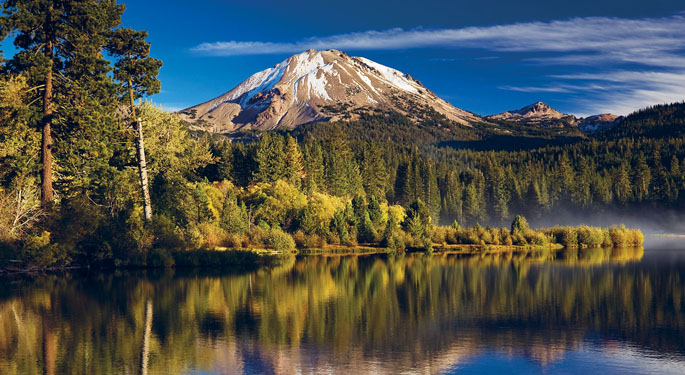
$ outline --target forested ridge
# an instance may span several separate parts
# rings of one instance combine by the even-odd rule
[[[11,36],[18,52],[1,64],[0,89],[0,261],[34,265],[167,263],[169,251],[217,247],[286,249],[367,244],[395,249],[431,248],[435,243],[517,245],[617,246],[642,243],[641,236],[621,228],[561,228],[533,231],[519,214],[536,223],[563,210],[582,212],[671,209],[682,210],[685,199],[685,152],[682,135],[683,103],[653,107],[633,114],[614,130],[591,138],[570,130],[550,130],[506,124],[477,123],[470,127],[451,123],[436,113],[426,113],[418,124],[396,113],[371,113],[347,122],[310,124],[289,132],[248,133],[235,142],[222,135],[189,131],[186,123],[148,101],[139,101],[158,92],[160,61],[151,57],[146,33],[121,26],[124,7],[111,0],[11,1],[2,4],[1,37]],[[506,150],[476,151],[504,140]]]

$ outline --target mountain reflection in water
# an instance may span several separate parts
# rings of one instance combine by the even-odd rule
[[[348,373],[470,373],[503,369],[511,373],[560,369],[574,373],[602,367],[606,373],[683,373],[685,365],[685,252],[653,252],[635,248],[570,250],[462,258],[451,255],[306,256],[279,267],[241,274],[186,270],[74,274],[4,279],[0,294],[0,374],[65,374]]]

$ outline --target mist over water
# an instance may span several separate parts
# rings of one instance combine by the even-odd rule
[[[567,225],[571,226],[586,225],[604,227],[623,225],[629,228],[636,228],[642,230],[645,235],[662,234],[685,234],[685,213],[675,210],[651,208],[645,208],[633,210],[597,210],[589,212],[584,212],[576,208],[559,209],[542,217],[527,217],[533,227],[548,227],[556,225]]]
[[[68,274],[4,279],[5,288],[0,293],[0,374],[64,373],[73,374],[114,374],[127,373],[174,374],[409,373],[595,373],[599,367],[605,374],[682,374],[685,367],[685,248],[677,239],[660,237],[661,241],[648,242],[645,248],[607,249],[576,249],[467,257],[419,254],[356,256],[301,256],[279,267],[238,274],[192,270]]]

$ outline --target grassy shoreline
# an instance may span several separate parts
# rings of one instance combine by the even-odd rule
[[[98,269],[141,269],[195,267],[241,270],[250,270],[265,266],[277,265],[296,255],[304,256],[334,254],[380,254],[387,253],[420,252],[444,254],[475,255],[505,253],[521,253],[539,250],[554,250],[595,247],[614,248],[641,246],[645,237],[640,230],[622,227],[600,228],[584,226],[572,227],[556,227],[540,229],[529,229],[525,223],[518,229],[515,222],[511,230],[504,228],[485,228],[477,226],[472,228],[444,227],[434,227],[430,238],[424,237],[423,241],[417,241],[405,232],[404,237],[385,246],[383,242],[344,244],[322,244],[312,247],[291,239],[288,234],[282,232],[283,241],[274,241],[271,247],[227,247],[215,246],[210,249],[192,249],[194,250],[153,248],[147,251],[134,253],[122,259],[114,258],[91,264],[80,264],[76,262],[70,262],[49,266],[41,266],[28,260],[20,260],[8,258],[0,259],[0,275],[20,273],[60,272],[69,270],[89,268]]]

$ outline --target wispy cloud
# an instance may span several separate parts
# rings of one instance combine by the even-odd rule
[[[599,101],[591,96],[579,98],[578,104],[586,109],[587,113],[594,113],[605,111],[608,107],[613,113],[627,114],[637,109],[656,104],[677,102],[685,100],[685,70],[670,72],[638,71],[621,70],[602,73],[582,73],[554,76],[558,79],[585,82],[589,85],[597,84],[601,85],[606,84],[608,88],[602,92]],[[577,92],[582,93],[582,89]]]
[[[193,52],[218,56],[294,53],[308,49],[381,50],[409,49],[430,47],[473,48],[504,52],[593,52],[599,55],[587,55],[589,59],[606,56],[627,61],[637,60],[650,64],[654,63],[661,64],[670,57],[677,58],[668,64],[675,64],[683,59],[675,51],[685,51],[685,14],[661,18],[630,19],[599,17],[577,18],[547,22],[533,22],[481,27],[471,27],[452,29],[414,29],[408,30],[397,28],[380,31],[375,30],[320,37],[313,37],[298,41],[285,43],[258,41],[226,41],[203,43],[193,48]]]

